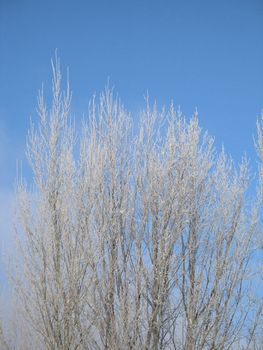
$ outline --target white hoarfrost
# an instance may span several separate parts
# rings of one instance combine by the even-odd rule
[[[69,117],[71,95],[68,85],[65,92],[61,92],[61,78],[58,58],[53,66],[53,98],[51,108],[46,108],[42,92],[38,101],[39,124],[30,128],[26,153],[34,175],[34,184],[29,188],[23,180],[18,181],[17,193],[20,245],[19,265],[14,280],[18,320],[14,332],[19,335],[19,342],[5,342],[6,348],[63,350],[80,349],[138,350],[177,349],[193,350],[246,349],[254,347],[261,307],[253,294],[253,281],[257,279],[250,263],[258,230],[258,203],[248,203],[246,192],[248,181],[248,165],[244,160],[237,169],[224,151],[216,153],[212,138],[199,127],[197,113],[188,121],[171,106],[169,110],[158,111],[156,106],[151,107],[148,100],[139,122],[138,133],[134,132],[134,121],[109,89],[91,102],[88,119],[82,124],[81,134],[77,136],[73,122]],[[259,150],[262,155],[262,139],[259,125]]]

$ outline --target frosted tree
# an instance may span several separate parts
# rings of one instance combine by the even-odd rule
[[[245,159],[237,169],[224,151],[216,153],[212,138],[199,127],[197,113],[188,121],[171,105],[170,109],[158,111],[157,106],[151,106],[148,97],[137,128],[132,118],[109,88],[98,98],[91,101],[87,120],[83,121],[79,136],[69,115],[71,95],[68,83],[64,93],[61,88],[60,61],[56,58],[53,64],[53,96],[50,109],[46,105],[41,91],[38,101],[39,124],[31,126],[28,137],[27,154],[33,173],[34,183],[29,187],[22,178],[18,181],[17,192],[18,202],[17,215],[19,223],[16,227],[20,242],[18,259],[19,263],[14,281],[20,330],[26,341],[22,349],[70,350],[75,349],[146,349],[150,350],[169,349],[202,350],[251,348],[254,343],[260,309],[253,296],[253,283],[255,276],[251,259],[258,231],[258,204],[247,200],[248,166]],[[19,343],[11,346],[19,349]]]

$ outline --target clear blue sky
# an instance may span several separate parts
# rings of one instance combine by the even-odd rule
[[[256,116],[260,114],[263,103],[263,0],[222,0],[218,1],[186,0],[103,0],[62,0],[0,0],[0,191],[5,192],[12,191],[16,167],[16,160],[24,159],[25,138],[29,123],[29,117],[35,118],[36,95],[43,81],[47,91],[50,86],[50,59],[57,47],[63,69],[69,66],[73,100],[72,111],[78,118],[87,111],[88,101],[94,92],[100,92],[109,77],[127,108],[136,113],[144,105],[143,96],[148,89],[151,99],[156,99],[160,105],[174,99],[176,105],[189,117],[197,106],[199,112],[201,125],[216,137],[216,145],[224,144],[226,149],[238,161],[245,150],[254,163],[256,158],[253,148],[252,135],[255,131]]]

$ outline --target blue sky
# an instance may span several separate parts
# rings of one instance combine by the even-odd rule
[[[88,102],[94,92],[99,93],[104,87],[108,77],[128,109],[136,115],[144,103],[143,97],[148,89],[152,101],[156,99],[159,105],[168,104],[173,98],[175,106],[179,106],[187,117],[198,107],[201,126],[215,136],[217,148],[224,142],[226,151],[238,162],[245,151],[250,158],[252,170],[256,169],[256,154],[254,150],[252,136],[256,131],[255,122],[263,107],[263,0],[257,0],[109,0],[0,0],[0,258],[9,249],[12,229],[13,186],[16,173],[16,164],[19,159],[25,161],[24,150],[30,115],[35,121],[37,93],[43,81],[45,90],[49,92],[51,73],[50,60],[57,48],[62,61],[63,72],[69,65],[71,86],[73,91],[72,113],[79,119],[87,112]],[[0,261],[0,281],[4,279],[3,266]]]
[[[197,106],[202,127],[215,136],[217,148],[224,142],[226,151],[238,162],[245,151],[251,160],[251,169],[256,170],[256,158],[252,136],[255,132],[255,122],[263,107],[263,0],[190,0],[63,0],[0,0],[0,233],[0,259],[12,245],[11,240],[12,229],[13,187],[18,159],[25,163],[24,149],[30,118],[36,119],[36,99],[38,90],[43,82],[46,92],[50,91],[51,70],[50,61],[56,48],[61,59],[63,72],[69,65],[71,85],[73,92],[72,114],[79,118],[87,112],[88,102],[94,92],[99,93],[104,87],[109,77],[127,108],[134,113],[135,118],[144,103],[143,97],[148,90],[152,100],[157,100],[159,105],[169,104],[172,98],[176,106],[180,106],[184,114],[189,117]],[[0,263],[0,280],[4,280],[3,265]]]
[[[180,105],[183,113],[189,116],[197,106],[199,112],[201,125],[215,137],[218,146],[224,143],[226,149],[238,161],[245,150],[254,164],[256,159],[253,147],[252,135],[255,131],[255,121],[263,106],[263,2],[259,0],[184,1],[174,0],[121,0],[88,0],[84,1],[34,0],[0,0],[0,191],[12,191],[16,168],[16,160],[24,159],[25,139],[30,116],[35,119],[36,95],[43,81],[46,91],[50,86],[50,59],[57,47],[63,69],[70,68],[70,77],[73,94],[72,113],[79,117],[86,113],[88,101],[94,92],[100,92],[107,81],[108,77],[128,109],[136,114],[143,105],[143,96],[148,89],[151,98],[161,105],[173,99],[176,106]]]

